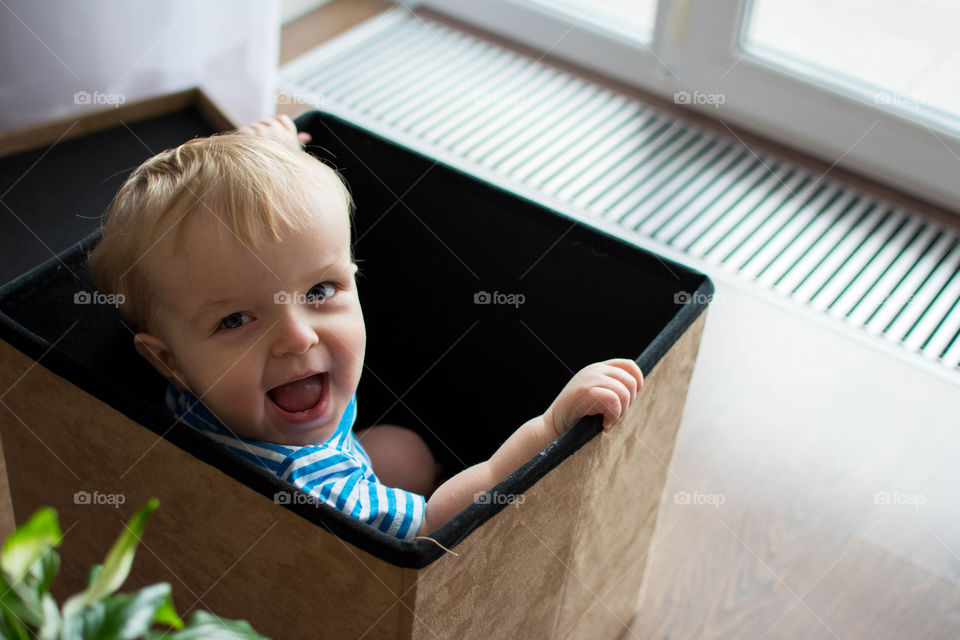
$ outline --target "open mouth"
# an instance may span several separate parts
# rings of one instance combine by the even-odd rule
[[[274,405],[284,413],[293,414],[300,414],[303,418],[313,413],[324,405],[328,396],[328,373],[316,374],[280,385],[269,390],[267,394]]]

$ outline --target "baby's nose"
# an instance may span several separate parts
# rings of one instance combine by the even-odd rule
[[[275,336],[273,348],[274,354],[280,356],[290,354],[302,354],[319,342],[317,334],[305,317],[294,309],[289,309],[283,316],[275,330]]]

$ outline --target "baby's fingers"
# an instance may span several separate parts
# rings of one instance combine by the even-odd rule
[[[626,359],[615,359],[602,362],[597,368],[597,372],[603,374],[603,380],[600,386],[615,394],[618,400],[617,412],[604,413],[604,429],[607,429],[617,422],[632,404],[643,384],[642,374],[638,366],[634,361]]]
[[[618,365],[609,363],[604,363],[603,374],[610,384],[618,384],[623,385],[628,392],[627,400],[624,410],[626,410],[635,399],[637,394],[642,386],[642,377],[636,364],[631,361],[625,361],[633,364],[632,368],[624,364]]]
[[[598,386],[590,389],[590,395],[592,403],[592,408],[586,414],[592,414],[601,413],[603,417],[603,427],[605,431],[618,421],[623,412],[624,402],[623,396],[615,390],[607,387]]]
[[[641,369],[634,360],[626,359],[613,359],[605,362],[605,363],[622,371],[626,374],[630,376],[637,391],[642,389],[644,381],[643,375]]]
[[[289,116],[283,114],[272,118],[263,120],[246,125],[238,129],[237,133],[245,135],[251,135],[269,138],[288,145],[297,146],[310,142],[311,138],[310,134],[305,132],[298,133],[295,124]]]
[[[284,128],[289,131],[294,133],[297,131],[296,126],[288,114],[281,114],[270,120],[265,122],[275,122],[279,124]]]

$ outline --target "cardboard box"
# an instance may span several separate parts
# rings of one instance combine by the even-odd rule
[[[77,291],[92,291],[83,258],[96,235],[0,289],[0,388],[9,389],[0,408],[0,426],[17,521],[44,504],[57,507],[66,533],[58,597],[82,588],[90,565],[100,560],[125,518],[152,496],[161,499],[127,586],[170,581],[178,609],[206,608],[224,617],[248,619],[259,632],[275,638],[617,638],[634,614],[656,517],[713,286],[706,276],[586,226],[327,114],[312,111],[297,122],[314,136],[313,150],[341,171],[356,198],[355,251],[363,273],[358,285],[367,325],[367,359],[358,394],[358,428],[385,421],[418,429],[451,472],[487,458],[516,427],[545,409],[575,371],[592,362],[613,357],[635,357],[646,377],[645,388],[617,428],[602,434],[599,416],[585,418],[496,487],[491,496],[520,496],[511,503],[492,497],[473,504],[425,540],[398,541],[326,507],[282,497],[294,489],[160,413],[165,384],[133,350],[131,334],[110,305],[73,304]],[[123,495],[119,508],[102,497]]]

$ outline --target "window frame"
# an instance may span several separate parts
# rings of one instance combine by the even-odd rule
[[[543,53],[569,62],[627,85],[663,90],[669,88],[669,80],[662,61],[657,53],[659,25],[655,26],[652,41],[646,43],[641,37],[631,38],[621,32],[605,28],[598,22],[572,22],[568,13],[538,3],[519,0],[414,0],[401,3],[410,6],[424,6]]]
[[[419,0],[415,2],[612,79],[677,103],[677,95],[689,94],[685,107],[816,157],[832,167],[838,165],[960,214],[960,128],[952,127],[944,120],[879,103],[873,95],[826,77],[799,76],[796,69],[740,48],[740,35],[745,28],[751,0],[659,0],[652,39],[630,38],[591,22],[571,23],[569,15],[526,0]]]

